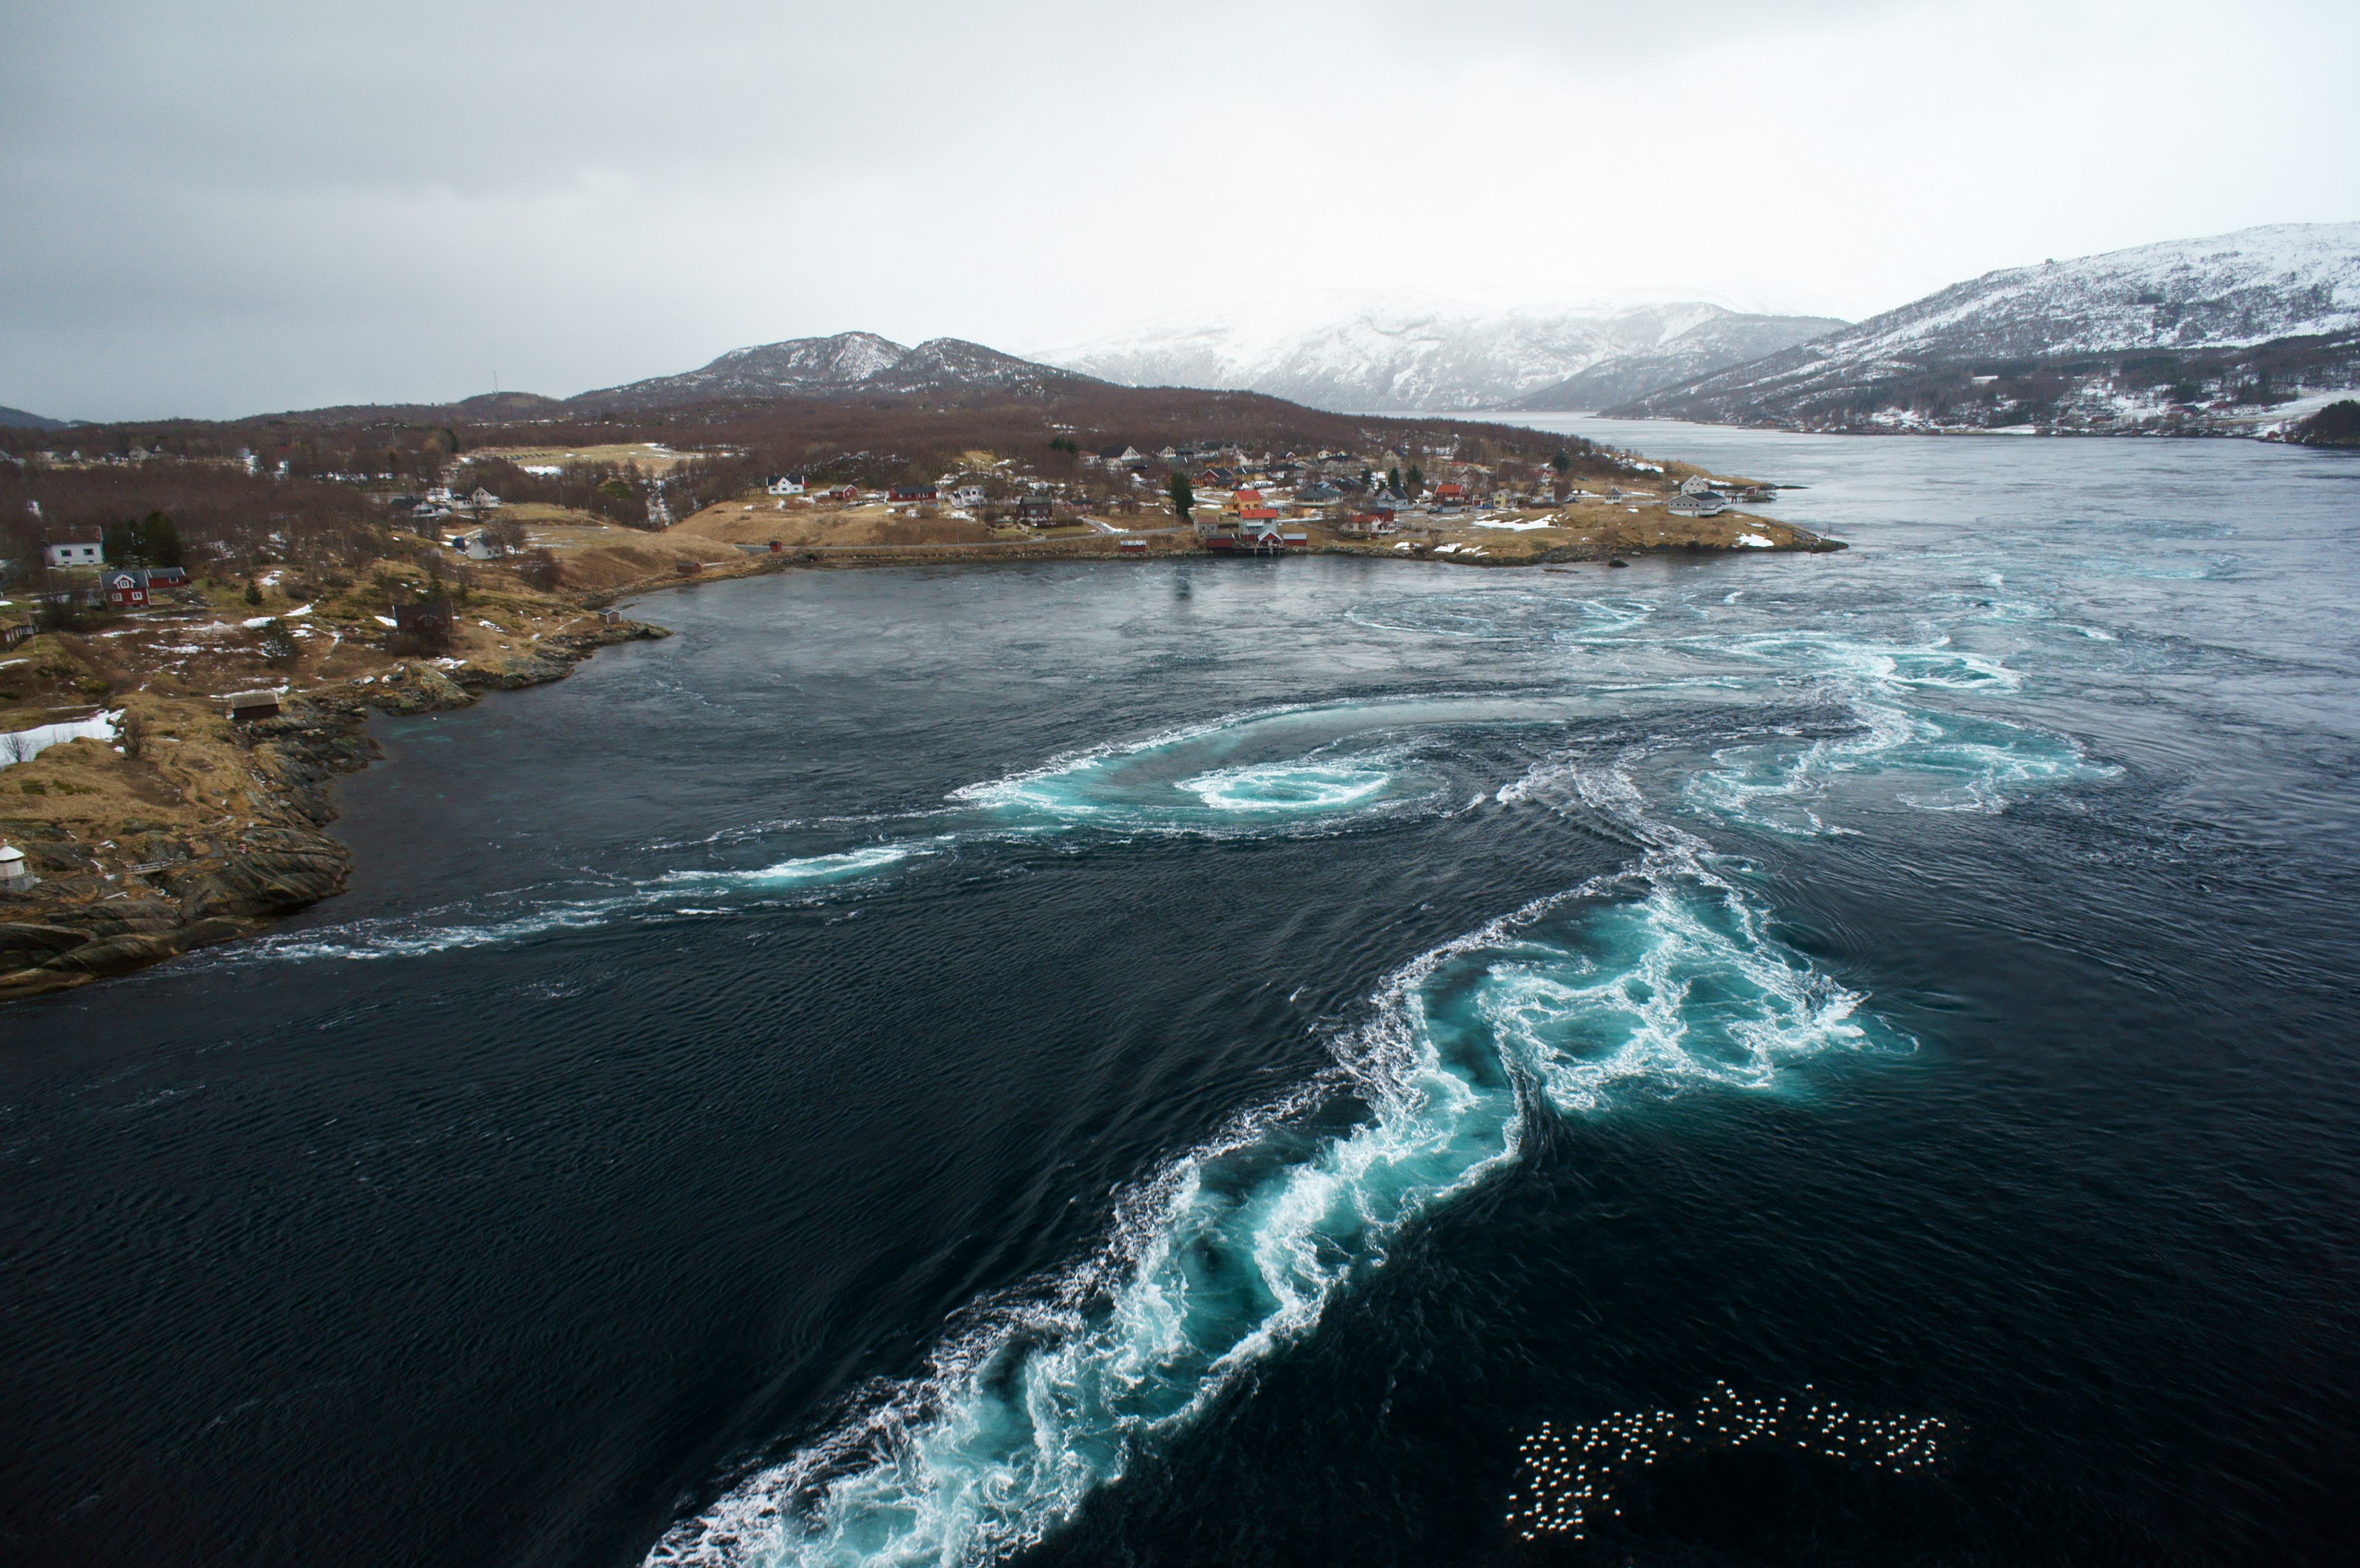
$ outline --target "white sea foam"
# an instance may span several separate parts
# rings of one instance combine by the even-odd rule
[[[1798,746],[1788,741],[1754,742],[1723,749],[1687,779],[1682,794],[1690,805],[1749,825],[1787,833],[1819,834],[1850,831],[1826,822],[1818,808],[1831,789],[1847,779],[1877,777],[1896,802],[1921,811],[1999,811],[2035,788],[2114,777],[2118,768],[2091,760],[2070,739],[1998,719],[1921,706],[1914,693],[1932,690],[2005,695],[2020,688],[2022,676],[2000,661],[1951,648],[1946,638],[1918,645],[1861,642],[1817,632],[1740,638],[1728,648],[1744,659],[1773,661],[1819,678],[1822,692],[1852,725],[1849,733]]]
[[[1218,769],[1178,781],[1176,786],[1218,811],[1236,812],[1336,809],[1366,800],[1385,789],[1394,776],[1384,769],[1350,766],[1304,763],[1262,765]]]
[[[946,1343],[918,1378],[869,1391],[856,1417],[784,1462],[747,1476],[710,1508],[675,1527],[650,1556],[650,1564],[974,1563],[1036,1543],[1265,1356],[1311,1331],[1338,1292],[1382,1265],[1401,1230],[1517,1160],[1532,1113],[1590,1116],[1684,1088],[1771,1092],[1789,1065],[1831,1051],[1905,1043],[1862,1012],[1863,999],[1775,937],[1765,911],[1721,871],[1710,844],[1654,812],[1638,774],[1652,747],[1637,744],[1607,759],[1574,748],[1530,768],[1492,799],[1586,813],[1630,841],[1637,857],[1622,869],[1529,904],[1402,966],[1377,992],[1364,1023],[1336,1040],[1336,1071],[1170,1165],[1131,1199],[1099,1253]],[[1971,801],[2078,766],[2078,751],[2037,733],[1914,710],[1898,694],[1925,689],[2007,692],[2018,678],[1997,662],[1951,649],[1790,637],[1753,640],[1740,657],[1813,662],[1829,670],[1860,733],[1833,743],[1777,736],[1746,759],[1762,779],[1732,779],[1728,756],[1691,776],[1688,790],[1805,794],[1841,770],[1882,767],[1941,780]],[[1199,773],[1185,782],[1217,794],[1238,788],[1244,768]],[[1355,1106],[1341,1130],[1312,1130]],[[1257,788],[1289,775],[1254,773]]]
[[[1766,1089],[1781,1062],[1868,1038],[1852,1015],[1859,1000],[1765,935],[1763,918],[1699,859],[1699,840],[1649,818],[1628,772],[1573,763],[1567,769],[1576,794],[1622,819],[1646,851],[1633,867],[1517,910],[1404,965],[1379,990],[1365,1024],[1337,1040],[1337,1070],[1165,1167],[1123,1206],[1105,1247],[1075,1269],[988,1314],[939,1348],[922,1377],[871,1390],[856,1416],[787,1460],[747,1476],[710,1508],[673,1528],[650,1555],[650,1564],[956,1564],[993,1561],[1038,1541],[1264,1357],[1311,1331],[1338,1291],[1382,1265],[1401,1230],[1516,1160],[1525,1133],[1528,1082],[1568,1115],[1607,1109],[1618,1086],[1704,1083]],[[1319,1130],[1346,1105],[1358,1107],[1341,1129]]]
[[[1346,618],[1368,629],[1483,640],[1517,641],[1542,638],[1580,640],[1622,636],[1644,625],[1655,613],[1655,606],[1643,601],[1494,590],[1483,592],[1409,596],[1359,605],[1346,612]]]
[[[931,844],[907,841],[872,845],[850,851],[791,858],[759,869],[682,871],[667,874],[667,881],[730,885],[750,887],[790,887],[839,881],[862,876],[934,851]]]
[[[937,851],[936,841],[907,841],[792,859],[755,869],[674,871],[602,895],[552,900],[516,914],[434,919],[438,911],[406,920],[359,921],[261,938],[236,950],[232,955],[291,960],[404,958],[515,943],[568,931],[594,929],[621,920],[679,918],[727,912],[725,908],[681,901],[694,892],[706,895],[736,889],[771,895],[809,889],[813,894]]]

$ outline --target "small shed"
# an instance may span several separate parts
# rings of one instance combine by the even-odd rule
[[[103,579],[105,601],[111,606],[120,608],[146,607],[148,603],[148,590],[145,573],[129,571],[115,571],[105,573]]]
[[[21,850],[11,844],[0,841],[0,890],[19,891],[30,887],[35,880]]]
[[[438,598],[412,604],[400,604],[392,607],[397,630],[412,635],[448,635],[452,625],[452,610],[448,600]]]
[[[234,693],[226,699],[232,723],[246,723],[277,716],[280,710],[280,697],[277,691],[268,689]]]

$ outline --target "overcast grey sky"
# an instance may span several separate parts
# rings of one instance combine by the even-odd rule
[[[5,0],[0,20],[0,402],[61,417],[216,416],[342,401],[453,398],[499,386],[562,394],[692,366],[733,345],[863,327],[908,342],[947,333],[1017,349],[1076,341],[1175,313],[1327,287],[1441,293],[1486,304],[1669,296],[1857,318],[1989,268],[2268,223],[2360,219],[2360,5],[1813,0],[1809,3],[1264,0],[1252,4],[647,3]]]

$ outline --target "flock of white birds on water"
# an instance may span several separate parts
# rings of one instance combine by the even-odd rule
[[[1691,1412],[1684,1416],[1666,1411],[1618,1413],[1562,1431],[1546,1422],[1520,1443],[1521,1479],[1509,1502],[1507,1523],[1527,1541],[1546,1534],[1583,1538],[1592,1519],[1621,1517],[1617,1492],[1662,1459],[1682,1450],[1775,1448],[1863,1464],[1901,1475],[1930,1470],[1943,1459],[1948,1432],[1939,1418],[1864,1414],[1814,1398],[1808,1384],[1797,1401],[1747,1399],[1719,1382]]]

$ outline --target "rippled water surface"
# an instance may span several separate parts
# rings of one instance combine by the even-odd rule
[[[389,760],[345,787],[355,888],[269,936],[0,1018],[0,1177],[9,1298],[0,1320],[0,1554],[14,1562],[467,1563],[2347,1562],[2359,1486],[2360,894],[2360,462],[2239,442],[1850,441],[1564,421],[1586,432],[1794,485],[1773,511],[1852,541],[1847,553],[1508,572],[1332,560],[807,573],[683,590],[642,606],[679,636],[604,654],[565,684],[379,728]],[[1627,1469],[1574,1531],[1535,1525],[1567,1432],[1613,1433]],[[1909,1431],[1907,1465],[1845,1433]],[[1728,1415],[1790,1399],[1791,1431]],[[1640,1458],[1631,1432],[1697,1434]]]

